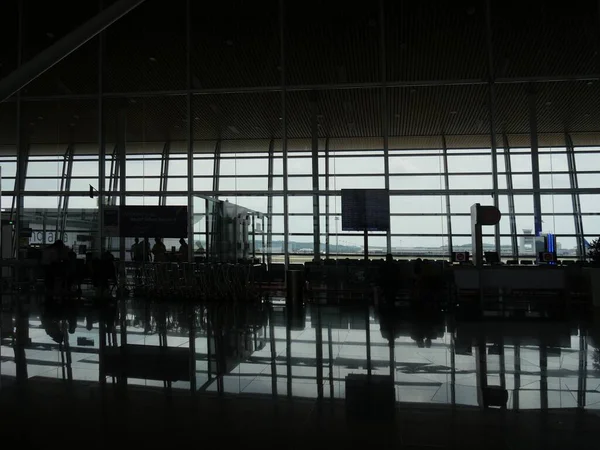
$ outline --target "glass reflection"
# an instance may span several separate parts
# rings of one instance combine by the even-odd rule
[[[302,398],[339,399],[345,397],[345,382],[348,375],[392,375],[396,401],[452,405],[480,406],[484,389],[497,386],[508,391],[508,409],[571,408],[600,409],[600,353],[597,330],[583,322],[458,322],[446,314],[424,310],[399,313],[395,310],[357,306],[313,306],[290,309],[281,302],[238,303],[225,301],[200,304],[155,302],[144,299],[131,299],[99,304],[60,305],[39,307],[23,298],[4,296],[0,322],[1,338],[0,372],[3,387],[36,379],[96,382],[126,386],[141,385],[160,388],[224,394],[248,394]]]

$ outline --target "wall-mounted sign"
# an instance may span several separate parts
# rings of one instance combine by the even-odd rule
[[[390,219],[389,192],[384,189],[342,189],[342,231],[387,231],[390,227]]]
[[[127,237],[152,238],[156,237],[165,238],[187,238],[188,220],[187,206],[122,206],[118,207],[106,207],[104,211],[104,227],[108,235]]]

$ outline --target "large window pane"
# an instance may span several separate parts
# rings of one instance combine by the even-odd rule
[[[219,191],[266,191],[268,187],[268,180],[266,177],[262,178],[247,178],[221,177],[219,183]]]
[[[73,160],[72,175],[75,176],[98,177],[99,169],[99,165],[98,161],[80,160]]]
[[[520,154],[516,155],[514,154],[510,154],[511,162],[512,173],[522,172],[526,172],[531,173],[532,171],[532,163],[530,154]]]
[[[168,173],[169,176],[187,176],[187,165],[188,163],[187,158],[175,158],[171,157],[169,160]]]
[[[600,188],[600,174],[595,174],[581,173],[577,175],[577,179],[579,188]]]
[[[25,184],[25,191],[59,191],[61,186],[61,180],[57,178],[35,179],[27,178]]]
[[[570,179],[568,174],[540,174],[540,187],[546,189],[544,188],[555,189],[566,189],[570,188]]]
[[[448,168],[449,172],[454,173],[483,172],[491,172],[491,155],[448,155]]]
[[[422,196],[390,196],[390,213],[444,213],[446,209],[445,203],[445,199],[443,196],[431,195],[426,195]]]
[[[480,203],[482,205],[493,205],[493,198],[489,195],[451,195],[450,198],[450,206],[452,214],[461,213],[461,214],[466,213],[470,214],[471,206],[476,203]]]
[[[443,159],[440,153],[440,156],[435,155],[419,156],[391,157],[389,158],[390,174],[415,173],[442,173],[443,169]]]
[[[161,176],[161,168],[162,164],[160,160],[147,160],[127,159],[126,164],[126,176],[130,177],[155,176]]]
[[[145,177],[143,178],[126,178],[126,191],[160,191],[160,178],[153,178]]]
[[[563,148],[561,153],[539,153],[539,167],[540,171],[558,172],[563,171],[568,171],[568,165],[567,156]]]
[[[61,177],[63,173],[63,161],[32,161],[30,160],[27,167],[27,177]],[[85,173],[81,174],[74,171],[72,175],[85,175]]]
[[[576,152],[575,157],[576,166],[578,170],[600,171],[600,153],[586,153]]]
[[[493,181],[491,175],[454,175],[449,177],[449,189],[460,190],[458,189],[472,190],[493,189]]]
[[[391,216],[391,232],[394,234],[442,234],[446,233],[447,224],[446,221],[446,216]]]
[[[245,158],[239,157],[237,158],[221,158],[220,167],[220,175],[268,175],[268,158]]]
[[[544,215],[542,218],[542,231],[551,233],[559,235],[570,234],[575,234],[575,225],[573,216],[568,216]]]
[[[290,157],[288,160],[288,174],[293,175],[297,174],[300,175],[312,175],[312,158],[294,158]],[[267,172],[267,169],[264,170]]]
[[[541,206],[543,215],[544,214],[569,213],[573,214],[573,207],[571,195],[559,194],[555,195],[541,195]]]
[[[580,196],[581,212],[583,213],[600,212],[600,195],[588,194],[582,194]]]
[[[390,176],[390,190],[413,190],[417,189],[428,190],[440,190],[445,188],[444,178],[441,176]]]
[[[358,175],[365,174],[384,174],[384,158],[380,156],[358,157],[334,157],[330,157],[330,164],[329,168],[332,175],[339,174],[354,174]]]
[[[361,189],[381,189],[385,187],[385,181],[384,177],[368,176],[363,177],[357,176],[338,176],[336,177],[330,177],[330,189],[334,190],[347,189],[352,189],[356,188]],[[293,179],[294,178],[290,178],[290,184]],[[413,186],[413,190],[417,187]]]
[[[448,245],[447,238],[443,236],[430,236],[426,237],[418,236],[392,236],[391,242],[392,246],[392,253],[396,256],[419,256],[424,255],[439,256],[448,254]]]
[[[213,174],[214,159],[212,157],[208,158],[195,158],[193,162],[193,170],[194,176],[198,176],[203,175],[208,176],[212,176]]]

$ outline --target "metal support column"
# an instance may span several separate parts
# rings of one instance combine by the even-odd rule
[[[537,98],[534,86],[530,85],[528,94],[529,110],[530,135],[532,170],[533,202],[534,222],[534,226],[535,236],[539,236],[542,230],[542,221],[541,202],[540,187],[539,164],[539,152],[537,125],[537,119],[536,104]]]
[[[540,407],[542,411],[548,411],[548,361],[547,346],[542,343],[539,348],[539,354],[540,376]]]
[[[513,404],[513,410],[518,411],[520,406],[520,402],[521,376],[521,368],[520,347],[520,343],[517,341],[514,346],[514,381]]]
[[[499,342],[499,363],[500,381],[500,385],[502,389],[506,389],[506,363],[505,352],[504,337],[500,335]]]
[[[65,188],[68,168],[71,162],[70,158],[70,154],[73,146],[69,144],[63,156],[61,176],[60,179],[60,185],[58,195],[58,203],[56,220],[55,229],[55,238],[59,240],[58,233],[61,228],[62,222],[62,215],[64,208],[64,203],[65,197],[64,193],[66,192]]]
[[[485,408],[485,401],[484,396],[488,386],[487,359],[487,351],[485,337],[485,333],[479,333],[478,340],[476,347],[476,373],[477,387],[478,403],[481,408]]]
[[[116,199],[118,192],[120,166],[118,158],[119,152],[119,145],[115,144],[111,157],[111,164],[109,178],[109,185],[108,190],[111,194],[106,203],[113,206],[116,204]]]
[[[331,322],[328,322],[328,348],[329,370],[329,377],[330,393],[330,397],[333,401],[335,395],[334,382],[334,373],[333,365],[334,367],[333,346],[332,333]]]
[[[325,189],[326,193],[325,198],[325,256],[328,260],[330,256],[330,215],[330,207],[329,184],[329,138],[327,137],[325,141]]]
[[[277,367],[276,360],[277,356],[274,326],[273,310],[273,306],[269,305],[268,309],[269,319],[269,339],[271,358],[271,373],[272,395],[275,399],[278,395],[277,380]]]
[[[125,108],[122,105],[117,114],[117,139],[119,175],[119,204],[122,208],[126,203],[126,123],[127,117]],[[119,256],[121,263],[121,267],[124,271],[125,254],[126,256],[125,240],[125,236],[119,236]],[[124,276],[119,277],[124,281]]]
[[[213,191],[215,194],[219,192],[219,181],[220,173],[221,151],[221,141],[220,139],[216,141],[214,153],[213,179]]]
[[[98,192],[98,217],[97,221],[98,225],[97,236],[98,234],[98,247],[95,251],[100,251],[104,244],[104,209],[106,202],[105,192],[106,188],[106,144],[104,114],[104,100],[103,96],[104,92],[104,61],[105,33],[100,32],[98,42],[98,95],[97,99],[98,105],[98,123],[99,169]],[[103,9],[103,0],[99,0],[99,10]],[[101,336],[101,342],[105,337]]]
[[[452,235],[451,207],[449,189],[449,176],[447,146],[445,135],[446,134],[442,134],[443,156],[444,173],[445,191],[446,210],[447,228],[448,249],[450,257],[452,257],[453,250]]]
[[[317,322],[315,331],[316,357],[316,372],[318,399],[323,399],[324,393],[323,365],[323,342],[322,323],[322,319],[321,308],[317,306]]]
[[[379,7],[379,20],[380,42],[380,60],[381,80],[382,84],[381,89],[381,119],[383,140],[384,160],[384,185],[386,190],[389,190],[390,186],[389,151],[389,126],[387,102],[387,77],[386,56],[385,33],[385,0],[380,0]],[[388,228],[386,235],[386,254],[392,254],[391,235],[391,228]]]
[[[190,307],[190,311],[186,311],[188,315],[189,325],[189,337],[190,365],[189,369],[190,373],[190,390],[193,395],[197,392],[197,384],[196,373],[197,369],[196,360],[196,336],[195,319],[196,317],[194,307]]]
[[[267,228],[267,249],[263,248],[263,253],[267,251],[267,264],[270,266],[272,262],[272,250],[273,228],[273,195],[274,173],[274,139],[271,139],[269,143],[268,156],[268,186],[267,209],[267,215],[268,219]]]
[[[293,319],[292,315],[295,314],[291,308],[286,308],[285,312],[286,316],[286,368],[287,390],[287,397],[290,398],[292,397],[293,384],[292,381],[293,374],[292,369],[292,344],[291,331]]]
[[[2,102],[21,89],[74,51],[139,5],[145,0],[120,0],[101,12],[90,20],[38,54],[23,65],[19,64],[17,69],[0,81],[0,102]]]
[[[279,0],[280,52],[281,93],[281,108],[282,136],[283,182],[283,188],[284,238],[284,260],[286,272],[289,265],[289,213],[288,190],[288,159],[287,136],[287,100],[285,54],[285,0]]]
[[[507,134],[503,132],[504,150],[504,156],[508,196],[509,219],[510,225],[511,243],[512,253],[513,257],[518,259],[519,255],[515,210],[514,196],[512,174],[512,168],[510,152],[510,146]]]
[[[578,376],[578,383],[577,406],[581,409],[585,408],[586,404],[587,376],[587,356],[588,352],[587,335],[581,326],[579,332],[579,353]]]
[[[186,125],[187,143],[187,191],[188,219],[188,263],[194,262],[194,213],[194,199],[193,195],[194,185],[194,170],[193,159],[194,131],[193,126],[194,120],[192,91],[193,87],[192,58],[192,5],[191,0],[186,0],[186,86],[188,91],[186,97],[187,121]],[[167,154],[166,162],[167,166],[165,172],[166,176],[164,189],[167,190],[169,148]],[[208,240],[206,240],[205,257],[209,256]],[[208,214],[208,209],[205,209],[205,213]]]
[[[571,193],[577,245],[579,256],[585,259],[586,253],[583,224],[582,220],[580,198],[575,155],[573,142],[569,133],[565,133],[565,142],[570,182]]]
[[[64,241],[64,236],[67,223],[68,208],[70,196],[69,194],[70,190],[72,176],[74,153],[74,144],[69,144],[66,152],[63,167],[63,172],[64,180],[61,180],[61,191],[59,201],[59,213],[60,223],[56,235],[60,235],[60,239]]]
[[[450,348],[450,370],[451,368],[450,377],[450,391],[451,405],[454,407],[456,404],[456,333],[455,329],[454,322],[452,322],[450,327],[450,335],[451,339]]]
[[[166,206],[167,188],[169,167],[170,147],[170,142],[168,141],[164,144],[161,156],[161,164],[159,186],[160,195],[159,198],[159,206]],[[188,120],[189,122],[189,115]],[[189,192],[189,186],[188,189]]]
[[[365,340],[366,348],[366,358],[367,374],[369,377],[372,375],[371,352],[371,341],[370,318],[370,311],[368,303],[365,307],[365,318],[366,330],[365,328],[366,336],[366,342]]]
[[[491,0],[486,0],[486,30],[488,61],[488,71],[489,81],[488,85],[489,107],[490,136],[491,142],[492,173],[493,181],[492,185],[493,193],[493,206],[498,208],[499,204],[498,191],[497,147],[496,126],[496,105],[495,82],[493,47],[491,16]],[[500,225],[499,223],[494,226],[495,249],[500,254],[501,250],[500,235]]]
[[[21,218],[23,207],[23,197],[29,153],[29,147],[24,141],[22,122],[22,111],[21,92],[18,91],[16,97],[16,122],[15,126],[16,132],[17,167],[15,185],[15,195],[13,198],[13,203],[11,209],[11,218],[15,224],[15,232],[14,234],[16,251],[14,256],[20,260],[19,244],[20,240]],[[18,1],[18,15],[17,19],[18,23],[17,40],[18,44],[17,49],[17,68],[21,68],[22,60],[23,26],[23,1]],[[15,273],[20,273],[20,270]]]
[[[312,154],[312,179],[313,201],[313,246],[314,262],[320,261],[321,257],[320,242],[320,215],[319,192],[319,147],[318,124],[318,91],[311,91],[311,132]]]

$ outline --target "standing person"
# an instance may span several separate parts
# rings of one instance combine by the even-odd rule
[[[130,250],[131,256],[132,261],[139,263],[143,262],[144,257],[143,252],[143,248],[142,244],[140,244],[139,238],[136,237],[134,240],[134,244],[132,245]]]
[[[184,238],[179,239],[180,246],[179,251],[179,257],[181,262],[186,262],[188,261],[189,247]]]
[[[42,265],[44,268],[44,272],[46,292],[46,300],[50,302],[53,298],[56,290],[56,283],[58,279],[62,280],[66,274],[66,267],[65,263],[68,258],[68,250],[62,240],[57,240],[52,244],[43,249],[42,256]]]
[[[166,248],[164,244],[161,240],[162,239],[157,237],[156,239],[155,237],[155,243],[152,249],[152,253],[154,256],[154,261],[157,262],[165,262],[166,260]]]
[[[143,262],[150,262],[151,260],[151,251],[149,239],[147,236],[144,240],[143,244],[142,253]]]

